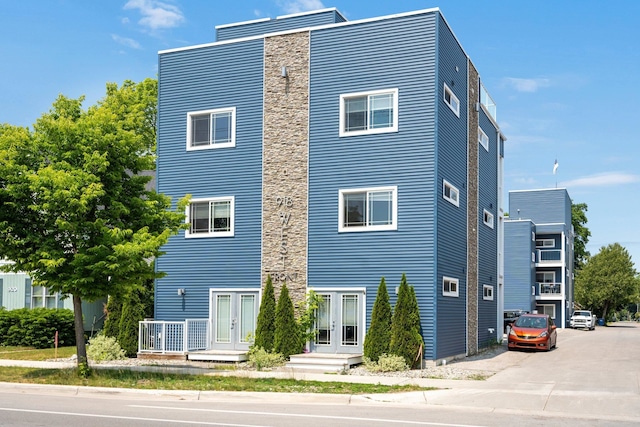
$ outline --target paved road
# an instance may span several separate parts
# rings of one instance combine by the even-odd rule
[[[609,327],[598,327],[595,331],[559,330],[558,348],[548,353],[510,352],[505,351],[490,358],[476,358],[453,365],[470,369],[498,371],[494,376],[485,381],[409,380],[428,386],[439,386],[441,390],[403,394],[358,396],[272,394],[268,393],[166,392],[120,391],[79,387],[58,387],[0,384],[0,425],[99,426],[178,424],[207,425],[293,426],[303,423],[313,426],[440,425],[476,426],[507,425],[532,426],[541,424],[559,426],[615,426],[640,425],[640,323],[616,323]],[[297,378],[350,381],[357,379],[344,376],[298,373]],[[367,377],[367,381],[387,383],[408,382],[399,378]]]

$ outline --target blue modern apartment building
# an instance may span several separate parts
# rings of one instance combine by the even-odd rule
[[[156,282],[155,321],[173,329],[162,336],[176,336],[177,345],[162,344],[163,351],[187,352],[193,349],[247,351],[255,324],[262,288],[269,274],[278,292],[284,282],[297,305],[310,289],[325,300],[318,315],[317,333],[308,350],[315,353],[360,354],[380,279],[385,277],[393,305],[403,272],[416,293],[420,309],[425,361],[435,361],[474,353],[501,337],[502,260],[502,167],[505,139],[497,125],[495,105],[484,88],[478,73],[438,8],[349,22],[335,8],[317,11],[216,27],[217,42],[159,52],[159,88],[157,190],[176,200],[189,193],[193,198],[186,213],[189,229],[171,238],[156,266],[167,275]],[[141,350],[153,350],[141,338]]]
[[[572,224],[572,202],[566,189],[562,188],[513,191],[509,192],[509,216],[504,225],[504,245],[505,249],[504,266],[505,289],[504,294],[504,308],[508,310],[522,310],[549,314],[558,326],[564,328],[573,309],[574,249],[574,232]]]

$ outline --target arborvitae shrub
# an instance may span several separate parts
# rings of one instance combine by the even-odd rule
[[[294,309],[286,284],[283,284],[277,304],[276,308],[275,325],[274,348],[274,353],[281,353],[287,360],[291,354],[296,354],[300,352],[302,348],[300,336],[300,329],[295,319]]]
[[[276,303],[274,290],[271,277],[268,274],[263,293],[258,316],[255,334],[254,347],[263,349],[268,352],[272,351],[274,347],[275,324],[276,312]]]
[[[123,304],[119,328],[119,332],[117,340],[120,345],[128,357],[134,357],[137,355],[138,345],[139,321],[144,320],[145,314],[145,308],[141,296],[145,290],[136,288],[130,291],[126,297]]]
[[[119,332],[119,327],[121,318],[122,310],[122,302],[121,298],[114,296],[110,296],[105,309],[106,313],[106,318],[103,329],[103,334],[108,337],[112,337],[117,339]]]
[[[391,339],[391,334],[392,312],[387,289],[384,277],[382,277],[377,293],[376,299],[373,306],[370,328],[367,332],[364,343],[364,356],[373,362],[377,362],[380,356],[389,352],[389,348]]]
[[[403,357],[408,366],[413,367],[420,362],[417,358],[423,343],[422,337],[420,333],[420,316],[415,291],[407,283],[405,274],[403,273],[398,293],[398,296],[392,319],[390,353]]]

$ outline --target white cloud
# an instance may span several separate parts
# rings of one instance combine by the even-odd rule
[[[141,49],[141,45],[135,40],[130,38],[123,37],[113,34],[112,35],[112,39],[116,42],[122,45],[135,49]]]
[[[313,10],[321,9],[325,8],[321,0],[278,0],[277,2],[278,6],[282,8],[285,13],[290,14],[303,12]]]
[[[185,19],[180,9],[176,6],[155,0],[130,0],[125,4],[124,9],[138,9],[142,17],[137,23],[153,30],[165,28],[171,28],[180,25]]]
[[[530,93],[537,92],[539,89],[551,86],[551,82],[550,79],[544,78],[527,79],[523,78],[516,78],[508,77],[504,79],[504,83],[508,86],[513,88],[519,92],[525,92]]]
[[[627,173],[615,172],[608,172],[606,173],[598,174],[580,178],[560,183],[564,187],[570,188],[581,187],[596,187],[611,186],[636,183],[636,182],[640,182],[640,175],[636,175]]]
[[[258,17],[262,16],[262,14],[260,10],[256,9],[255,8],[253,12],[256,17]]]

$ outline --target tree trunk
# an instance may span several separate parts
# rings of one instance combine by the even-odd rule
[[[608,309],[608,303],[605,303],[603,310],[602,317],[606,325],[606,317]]]
[[[73,295],[74,319],[74,323],[77,354],[77,364],[78,368],[83,368],[87,366],[87,357],[84,331],[82,307],[82,302],[80,297],[76,295]]]

